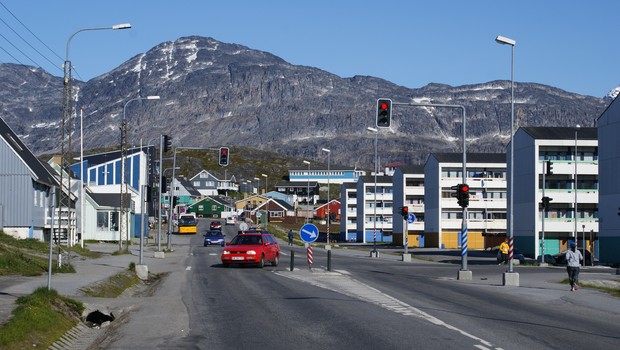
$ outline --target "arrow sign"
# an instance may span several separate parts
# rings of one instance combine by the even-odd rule
[[[414,214],[413,213],[409,213],[408,216],[407,221],[408,223],[412,223],[416,221],[416,218]]]
[[[319,232],[318,228],[313,224],[309,223],[304,225],[303,225],[299,232],[300,236],[300,237],[304,242],[309,243],[313,242],[318,238]]]

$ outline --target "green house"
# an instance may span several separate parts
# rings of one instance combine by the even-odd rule
[[[212,218],[216,218],[227,217],[230,212],[234,211],[234,206],[225,199],[225,198],[217,196],[213,196],[209,197],[206,197],[199,201],[189,206],[188,212],[194,213],[199,217]],[[223,215],[223,213],[227,213]]]

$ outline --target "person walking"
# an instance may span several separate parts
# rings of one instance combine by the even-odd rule
[[[504,264],[508,264],[509,247],[508,243],[508,239],[507,238],[500,244],[499,248],[501,255],[501,259],[498,265],[501,265],[503,261]]]
[[[289,230],[288,235],[288,245],[292,246],[293,244],[293,240],[294,234],[292,230],[293,229]]]
[[[580,251],[576,249],[576,241],[569,241],[569,249],[566,251],[565,256],[567,263],[567,271],[571,288],[571,291],[576,291],[578,288],[578,280],[580,269],[580,262],[583,258],[583,257]]]

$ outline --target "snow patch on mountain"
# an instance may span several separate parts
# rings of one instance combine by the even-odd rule
[[[608,99],[612,99],[612,100],[616,98],[620,93],[620,86],[617,86],[608,92],[606,96],[603,98]]]

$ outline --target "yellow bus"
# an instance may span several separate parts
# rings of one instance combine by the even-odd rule
[[[196,234],[197,232],[197,220],[195,216],[193,215],[185,214],[180,215],[180,216],[178,220],[178,233],[181,234]]]

